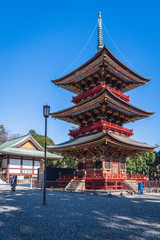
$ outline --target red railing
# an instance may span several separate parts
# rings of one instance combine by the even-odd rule
[[[108,87],[110,90],[111,91],[120,98],[127,102],[131,101],[130,100],[129,96],[127,96],[119,91],[111,87],[106,85],[105,83],[101,83],[101,84],[80,94],[78,96],[72,97],[72,102],[76,104],[80,102],[81,100],[85,100],[89,97],[91,97],[95,94],[99,93],[101,91],[105,88]]]
[[[146,175],[144,174],[129,174],[128,176],[127,174],[127,179],[132,179],[136,180],[147,179]]]
[[[97,131],[101,131],[106,130],[106,131],[110,130],[114,132],[119,132],[117,133],[123,134],[128,137],[133,135],[133,130],[126,128],[123,127],[119,125],[109,122],[105,120],[97,120],[97,121],[93,123],[93,122],[86,125],[81,125],[81,127],[75,130],[70,130],[70,131],[69,135],[73,137],[74,138],[78,137],[80,134],[83,135],[88,132],[89,133],[91,133],[96,130]]]
[[[116,179],[127,180],[127,179],[140,181],[141,180],[147,180],[147,178],[145,174],[130,174],[126,176],[126,175],[125,171],[124,173],[114,174],[105,172],[104,176],[102,172],[98,172],[98,174],[95,170],[93,173],[89,174],[85,173],[84,176],[84,178],[88,180],[90,179],[94,180],[99,179],[104,179],[104,177],[108,180],[112,179]],[[59,177],[58,181],[69,181],[73,179],[76,179],[76,174],[61,174]]]
[[[117,174],[105,173],[106,180],[107,179],[126,179],[126,174],[123,173]]]
[[[101,173],[95,173],[91,174],[85,174],[85,179],[102,179],[103,178],[104,180],[103,174]]]
[[[62,181],[67,181],[65,180],[69,181],[73,179],[75,179],[73,178],[77,175],[73,174],[60,174],[59,177],[59,179],[57,180]]]

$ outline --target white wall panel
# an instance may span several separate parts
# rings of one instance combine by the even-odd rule
[[[20,173],[20,169],[9,169],[9,173]]]
[[[20,168],[21,164],[21,160],[19,159],[10,159],[10,168]]]

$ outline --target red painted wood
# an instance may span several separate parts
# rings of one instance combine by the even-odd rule
[[[105,83],[101,83],[101,84],[80,94],[79,95],[72,98],[72,102],[76,104],[80,102],[81,100],[85,100],[89,97],[92,97],[93,95],[98,93],[107,87],[108,87],[110,91],[111,91],[117,96],[127,102],[131,101],[130,100],[129,96],[127,96],[119,91],[111,87],[106,85]]]
[[[105,120],[97,120],[97,121],[90,123],[89,123],[86,125],[81,125],[81,127],[75,130],[70,130],[70,131],[69,135],[73,137],[74,138],[78,137],[80,134],[83,135],[88,132],[89,133],[91,133],[96,130],[97,131],[101,131],[105,130],[106,131],[111,130],[113,132],[117,132],[121,134],[123,134],[128,137],[129,137],[133,135],[133,130],[131,129],[126,128],[121,126],[117,124],[112,123]]]

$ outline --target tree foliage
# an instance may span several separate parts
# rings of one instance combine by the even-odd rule
[[[72,168],[76,168],[77,163],[76,162],[76,158],[74,157],[68,156],[70,157],[63,156],[65,157],[61,160],[53,161],[47,161],[46,165],[48,166],[46,167],[55,167],[59,168],[63,167]],[[34,130],[30,130],[29,133],[30,134],[31,134],[38,143],[43,147],[45,147],[45,137],[44,135],[40,135],[35,132]],[[54,145],[55,145],[54,141],[51,138],[47,137],[47,146]],[[61,155],[62,154],[50,151],[52,153],[57,155]]]
[[[4,127],[5,126],[0,126],[0,144],[2,144],[8,140],[8,133]]]
[[[35,130],[31,130],[30,129],[29,134],[31,134],[36,141],[44,148],[45,146],[45,136],[44,135],[40,135],[35,132]],[[47,136],[47,142],[46,140],[47,146],[54,145],[55,145],[55,144],[52,139]]]
[[[149,174],[150,170],[154,167],[157,161],[157,157],[158,157],[156,152],[154,151],[152,152],[148,152],[144,153],[141,155],[137,156],[133,156],[127,159],[126,163],[127,167],[127,173],[131,173],[132,172],[134,174],[142,174],[144,171],[147,174]],[[159,155],[160,157],[160,154]]]
[[[77,163],[76,158],[71,156],[67,156],[67,157],[64,155],[62,160],[54,161],[53,163],[54,165],[52,166],[59,168],[64,168],[62,167],[69,168],[75,168],[77,167]]]

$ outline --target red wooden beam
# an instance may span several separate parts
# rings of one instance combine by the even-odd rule
[[[119,132],[117,133],[123,134],[128,137],[133,135],[133,130],[126,128],[123,127],[117,124],[112,123],[105,120],[97,120],[96,122],[87,124],[88,125],[81,125],[81,127],[75,130],[70,130],[70,131],[69,135],[73,137],[74,138],[78,137],[79,135],[83,135],[88,132],[89,133],[91,133],[96,130],[96,131],[100,132],[99,131],[107,130],[106,131],[110,130],[114,132]]]
[[[105,88],[108,87],[110,90],[111,91],[120,98],[127,102],[131,101],[130,100],[129,96],[127,96],[119,91],[111,87],[106,85],[105,83],[101,83],[101,84],[80,94],[78,96],[72,97],[72,102],[76,104],[80,102],[81,100],[85,100],[89,97],[91,97],[95,94],[99,93],[101,91]]]

